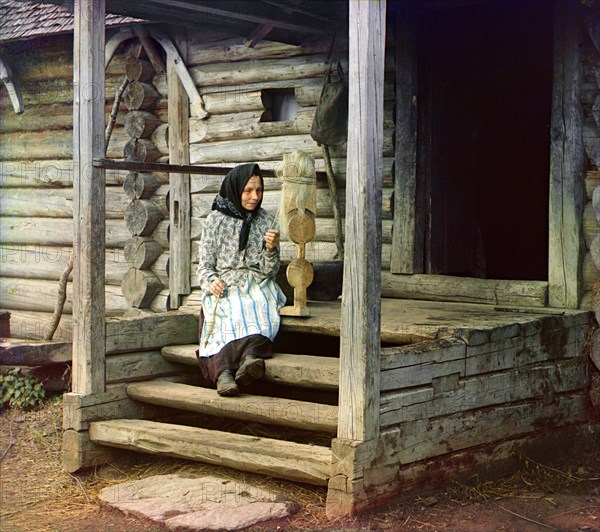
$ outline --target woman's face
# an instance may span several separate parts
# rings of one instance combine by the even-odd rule
[[[252,175],[244,187],[241,197],[241,201],[242,207],[248,211],[253,211],[262,200],[263,194],[262,182],[259,176]]]

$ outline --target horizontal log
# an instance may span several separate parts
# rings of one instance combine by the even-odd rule
[[[122,293],[128,305],[135,308],[148,308],[154,299],[164,287],[159,279],[153,272],[146,270],[142,270],[132,267],[127,272],[123,278],[121,285]]]
[[[194,412],[201,414],[283,426],[322,432],[333,433],[337,432],[337,406],[271,397],[266,397],[247,395],[234,398],[221,398],[214,390],[175,383],[154,381],[128,385],[127,389],[129,397],[142,402]]]
[[[68,187],[73,185],[74,164],[71,159],[58,160],[22,161],[0,161],[0,187],[25,187],[32,186],[51,187]],[[106,185],[122,185],[128,172],[123,170],[106,170]],[[155,174],[161,183],[168,182],[168,174]]]
[[[72,107],[73,99],[73,75],[65,78],[47,79],[20,83],[23,102],[25,109],[25,113],[29,113],[29,110],[43,106],[54,106],[56,105]],[[105,89],[106,93],[106,105],[108,108],[112,107],[117,89],[122,83],[122,75],[110,75],[106,77]],[[8,99],[0,98],[0,109],[4,115],[5,110],[12,107]]]
[[[228,114],[215,115],[205,119],[201,119],[194,117],[190,117],[189,128],[189,143],[195,143],[232,138],[238,138],[245,131],[251,131],[253,126],[257,125],[263,117],[266,111],[247,111]]]
[[[141,199],[150,199],[154,194],[161,184],[155,174],[143,172],[130,172],[125,179],[123,185],[123,189],[125,193],[130,200]]]
[[[2,191],[2,216],[9,216],[71,218],[73,214],[73,189],[69,188],[11,188]],[[106,219],[123,219],[127,208],[131,202],[121,187],[106,187],[106,206],[105,215]],[[169,190],[167,185],[158,190],[150,201],[160,212],[163,217],[167,217],[166,194]]]
[[[585,393],[574,393],[565,395],[558,395],[553,403],[536,400],[473,412],[459,413],[435,419],[425,419],[402,423],[397,430],[387,430],[381,434],[379,446],[387,451],[380,456],[380,466],[389,463],[409,464],[463,449],[472,448],[489,443],[523,436],[529,434],[538,434],[541,426],[545,431],[555,428],[583,423],[588,420],[587,407],[587,398]]]
[[[118,460],[122,453],[114,449],[100,445],[96,445],[90,441],[88,431],[77,431],[70,429],[64,431],[62,437],[62,451],[61,460],[63,468],[69,473],[73,473],[85,469],[108,463],[113,463]]]
[[[206,110],[210,116],[224,114],[248,112],[263,112],[272,105],[264,91],[259,91],[249,92],[229,92],[206,94],[203,98]]]
[[[423,274],[406,275],[383,272],[381,283],[382,297],[388,297],[445,301],[452,301],[498,305],[511,305],[535,307],[542,307],[546,305],[548,283],[543,281],[508,281],[470,278]]]
[[[10,309],[31,311],[52,312],[55,307],[58,295],[58,282],[36,279],[0,277],[0,296],[3,308]],[[105,285],[105,298],[107,315],[118,315],[128,308],[119,286]],[[64,307],[63,313],[72,314],[72,283],[67,283],[67,297]]]
[[[27,278],[58,281],[68,261],[72,248],[43,245],[17,245],[0,245],[0,267],[2,276],[20,278],[26,274]],[[123,277],[131,265],[127,260],[127,256],[123,249],[115,248],[108,248],[105,255],[105,283],[113,285],[120,285]],[[149,267],[159,278],[163,284],[168,283],[166,268],[168,257],[168,252],[164,252],[161,247],[161,254]],[[72,273],[68,279],[72,280]]]
[[[312,156],[318,157],[322,155],[322,150],[309,134],[261,138],[246,138],[242,144],[237,140],[229,140],[190,145],[190,160],[192,164],[223,163],[236,163],[251,160],[282,160],[284,155],[296,149],[302,150]],[[393,157],[393,130],[384,130],[383,157]],[[331,149],[332,157],[345,157],[345,144]]]
[[[68,218],[41,218],[7,217],[1,216],[0,221],[0,243],[9,244],[61,246],[68,246],[73,244],[73,220]],[[127,228],[124,220],[107,220],[106,227],[106,247],[111,248],[123,248],[132,236]],[[168,241],[167,236],[168,222],[162,221],[151,235],[164,249],[168,249]]]
[[[38,340],[43,340],[53,328],[53,312],[25,311],[11,309],[10,315],[11,336],[15,338]],[[72,318],[71,314],[63,314],[58,327],[53,337],[53,341],[72,342]]]
[[[155,74],[155,71],[150,61],[137,58],[139,57],[131,57],[127,59],[125,66],[125,72],[128,80],[131,81],[146,82],[151,80]]]
[[[25,82],[61,78],[73,80],[73,72],[72,45],[65,47],[61,50],[50,51],[45,49],[36,51],[34,54],[21,54],[19,66],[19,79]],[[125,66],[127,58],[124,54],[120,53],[113,57],[106,70],[107,76],[123,75],[125,72]]]
[[[330,39],[319,39],[306,45],[300,46],[265,40],[261,40],[253,47],[249,47],[242,43],[240,38],[221,40],[217,43],[208,43],[204,42],[196,43],[192,37],[189,47],[188,56],[188,66],[192,66],[226,61],[231,62],[284,58],[297,56],[327,53],[329,49]]]
[[[151,162],[156,161],[160,158],[161,154],[156,145],[150,139],[130,139],[125,145],[123,149],[123,155],[127,161],[144,162]]]
[[[242,81],[241,83],[233,85],[217,85],[213,86],[199,85],[198,89],[203,99],[212,94],[221,94],[225,93],[232,94],[242,94],[255,92],[267,89],[295,89],[296,99],[300,105],[315,106],[318,102],[324,78],[320,77],[297,79],[288,79],[274,78],[270,80],[255,82]],[[167,88],[166,75],[156,75],[152,81],[154,86],[161,96],[167,97]],[[394,80],[384,80],[384,101],[394,101],[395,95]],[[297,90],[302,90],[303,94],[299,95]]]
[[[55,364],[63,364],[70,363],[72,358],[72,344],[67,342],[55,341],[47,341],[42,343],[16,339],[2,339],[0,342],[0,359],[3,365],[32,366],[37,366]]]
[[[178,375],[186,370],[180,365],[169,362],[162,357],[159,351],[149,351],[145,352],[129,353],[111,355],[106,358],[106,384],[112,384],[126,382],[131,382],[148,380],[162,377]]]
[[[134,200],[128,204],[125,213],[125,222],[128,229],[133,236],[150,236],[164,217],[160,208],[155,205],[151,200]]]
[[[328,448],[212,430],[181,426],[174,430],[173,425],[139,420],[94,421],[89,428],[92,440],[103,445],[195,460],[255,473],[259,473],[317,485],[325,485],[330,475],[331,452]]]
[[[148,138],[161,123],[160,119],[150,112],[144,111],[132,111],[127,113],[124,120],[124,129],[128,136],[134,138]]]
[[[312,55],[313,56],[294,57],[271,60],[264,60],[259,62],[249,61],[238,61],[233,69],[228,62],[215,63],[196,66],[190,68],[190,74],[195,84],[199,87],[231,85],[237,86],[270,80],[287,80],[319,77],[324,75],[329,67],[329,63],[326,56],[322,54]],[[347,62],[343,65],[345,71],[347,71]]]
[[[140,270],[144,270],[149,269],[156,260],[162,254],[162,247],[150,237],[135,236],[127,243],[124,249],[124,257],[130,266],[134,267]]]
[[[106,354],[154,350],[167,345],[173,345],[198,343],[198,316],[190,313],[171,311],[171,312],[140,317],[124,317],[107,319],[106,338]]]
[[[151,83],[145,83],[134,81],[128,84],[123,94],[123,102],[129,111],[142,110],[149,110],[155,105],[159,98],[159,94],[155,88]]]
[[[585,388],[587,384],[586,368],[584,364],[573,364],[571,360],[556,364],[546,364],[535,367],[522,368],[463,379],[451,394],[435,394],[435,386],[382,394],[380,422],[382,427],[408,422],[434,418],[451,415],[459,412],[476,411],[490,406],[529,400]]]

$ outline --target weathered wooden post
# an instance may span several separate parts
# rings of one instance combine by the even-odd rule
[[[555,0],[555,11],[554,72],[552,106],[550,160],[549,259],[549,305],[555,307],[578,308],[582,290],[580,269],[583,257],[581,227],[583,212],[583,190],[584,152],[582,136],[583,114],[580,103],[582,78],[580,62],[580,47],[579,24],[576,7],[562,0]]]
[[[73,300],[73,393],[88,395],[104,392],[105,387],[105,232],[105,170],[93,167],[93,159],[104,157],[105,53],[105,33],[104,28],[105,0],[75,0],[74,66],[74,109],[73,156],[75,168],[74,179],[74,265]]]
[[[333,463],[327,501],[327,516],[346,515],[355,511],[358,501],[366,497],[362,489],[362,467],[372,456],[379,433],[381,277],[381,244],[383,105],[386,1],[349,1],[349,119],[347,153],[346,212],[353,216],[346,216],[346,245],[341,323],[340,374],[338,438],[333,441]]]
[[[73,365],[72,392],[64,395],[63,426],[63,467],[70,472],[91,464],[103,452],[90,442],[88,431],[79,431],[73,422],[76,412],[85,405],[104,401],[105,377],[106,322],[105,315],[105,170],[93,166],[93,158],[102,158],[104,154],[105,56],[105,0],[74,0],[74,93],[73,126],[74,191],[73,195],[74,227],[73,324]]]

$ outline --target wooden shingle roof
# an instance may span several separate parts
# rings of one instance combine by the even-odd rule
[[[0,41],[10,41],[53,34],[74,32],[73,18],[73,14],[63,7],[58,5],[14,0],[0,0]],[[128,24],[144,21],[139,19],[123,16],[106,14],[106,26]]]

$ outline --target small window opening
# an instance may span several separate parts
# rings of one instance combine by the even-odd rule
[[[270,101],[270,112],[264,114],[263,121],[268,122],[293,121],[300,106],[296,100],[294,88],[288,88],[284,89],[267,89],[263,91],[266,97],[265,100]]]

